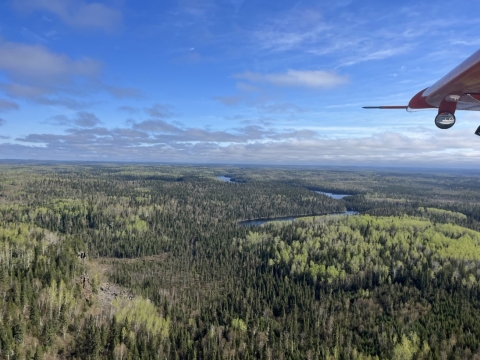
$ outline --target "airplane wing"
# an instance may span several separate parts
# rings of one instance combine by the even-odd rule
[[[433,85],[417,93],[409,102],[408,106],[365,106],[366,109],[405,109],[409,111],[420,109],[438,108],[438,114],[435,120],[435,125],[441,129],[447,129],[453,126],[456,120],[454,115],[456,110],[461,110],[480,111],[480,49],[468,58]],[[475,133],[480,136],[480,126]]]
[[[438,108],[443,101],[460,101],[468,103],[472,102],[468,94],[476,94],[480,93],[480,49],[434,84],[425,90],[422,95],[425,99],[427,103]]]
[[[480,94],[463,94],[457,102],[457,109],[460,110],[480,111]]]

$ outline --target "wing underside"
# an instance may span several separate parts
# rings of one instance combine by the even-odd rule
[[[463,94],[457,102],[457,109],[460,110],[480,111],[480,94]]]

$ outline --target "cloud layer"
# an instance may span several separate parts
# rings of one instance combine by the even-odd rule
[[[95,114],[91,112],[81,111],[71,118],[65,115],[57,115],[52,117],[43,123],[47,124],[64,127],[65,126],[71,127],[92,128],[100,124],[101,122]]]
[[[0,144],[0,153],[6,158],[20,158],[78,160],[84,159],[99,160],[166,162],[275,164],[364,165],[413,165],[435,167],[444,166],[461,167],[475,166],[480,153],[476,139],[466,138],[464,131],[431,131],[426,128],[413,129],[411,135],[385,131],[372,135],[366,134],[361,136],[324,138],[322,130],[275,128],[264,125],[250,125],[224,130],[217,130],[179,125],[160,119],[149,119],[141,121],[130,121],[128,126],[112,128],[101,127],[99,118],[94,113],[80,112],[71,118],[59,117],[52,120],[65,127],[65,134],[41,133],[34,133],[15,139],[15,143]],[[416,133],[422,133],[421,138]]]

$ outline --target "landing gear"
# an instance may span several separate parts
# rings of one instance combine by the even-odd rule
[[[438,114],[435,119],[435,124],[438,128],[443,129],[448,129],[452,127],[455,123],[456,119],[454,115],[457,106],[457,102],[458,98],[454,95],[450,95],[445,97],[440,104],[438,110]]]
[[[443,129],[448,129],[452,127],[455,123],[456,119],[453,113],[447,112],[441,112],[436,116],[435,120],[435,124],[438,128]],[[478,130],[477,128],[477,132],[480,128],[480,126]]]

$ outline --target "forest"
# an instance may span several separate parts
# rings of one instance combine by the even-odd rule
[[[160,165],[154,164],[0,162],[0,359],[430,359],[480,359],[480,174],[466,171],[276,167]],[[272,219],[296,215],[294,222],[271,221],[260,226],[242,226],[241,221],[261,218]],[[336,200],[317,191],[350,195]],[[358,215],[337,215],[348,210]],[[221,181],[220,176],[229,177],[232,182]]]

